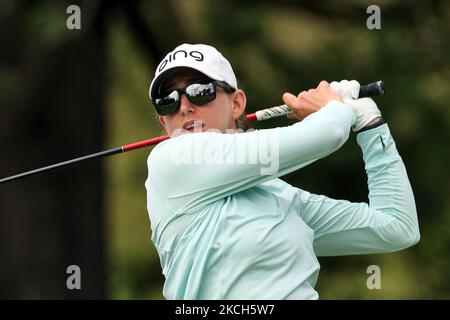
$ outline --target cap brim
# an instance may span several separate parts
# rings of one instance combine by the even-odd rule
[[[209,72],[205,72],[196,68],[191,67],[187,66],[177,66],[166,70],[159,75],[158,76],[153,82],[151,86],[150,97],[152,100],[158,93],[159,89],[161,85],[168,77],[181,69],[189,69],[197,71],[201,73],[207,77],[213,80],[216,80],[225,81],[225,80],[213,75],[214,74],[209,74]],[[234,88],[235,87],[227,82],[228,84]]]

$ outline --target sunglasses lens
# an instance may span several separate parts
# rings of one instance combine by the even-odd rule
[[[175,90],[168,95],[164,97],[155,99],[154,103],[157,110],[158,114],[163,115],[168,115],[176,112],[178,108],[180,100],[180,96],[178,92]]]
[[[207,103],[215,99],[216,95],[215,87],[213,83],[208,83],[210,84],[193,84],[187,87],[185,91],[187,96],[191,102],[197,105],[202,105]]]
[[[188,86],[184,89],[180,89],[174,90],[169,94],[163,97],[154,99],[154,104],[159,115],[169,115],[177,112],[180,105],[181,95],[183,91],[190,102],[196,105],[203,105],[215,99],[216,97],[216,85],[215,81],[210,83],[195,83]]]

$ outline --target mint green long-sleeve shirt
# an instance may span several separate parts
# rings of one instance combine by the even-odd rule
[[[354,203],[313,194],[282,181],[279,177],[299,169],[339,149],[348,138],[355,116],[351,108],[340,102],[332,101],[323,108],[291,126],[236,134],[224,134],[209,132],[186,134],[164,141],[154,148],[148,159],[149,176],[145,184],[147,191],[147,204],[152,230],[152,240],[158,252],[165,280],[163,294],[166,299],[318,299],[318,293],[314,290],[320,267],[317,257],[392,252],[414,245],[420,238],[414,198],[404,165],[398,153],[387,124],[358,134],[357,141],[362,151],[368,178],[369,203]]]

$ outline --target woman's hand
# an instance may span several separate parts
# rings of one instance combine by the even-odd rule
[[[358,81],[354,80],[349,81],[347,80],[343,80],[339,82],[334,81],[330,83],[330,87],[335,91],[343,98],[343,102],[352,108],[356,115],[356,121],[352,127],[353,131],[357,132],[365,127],[375,123],[381,118],[381,112],[376,104],[371,97],[362,98],[358,98],[360,89],[360,85]]]
[[[282,95],[283,102],[293,110],[293,113],[288,114],[287,118],[294,119],[300,121],[302,120],[310,114],[320,109],[326,105],[329,101],[335,100],[342,101],[341,96],[331,88],[329,83],[325,81],[321,81],[316,89],[311,89],[307,91],[302,91],[297,97],[290,93],[286,93]]]

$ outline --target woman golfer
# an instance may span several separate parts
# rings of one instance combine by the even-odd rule
[[[316,257],[390,252],[404,249],[417,243],[420,237],[414,198],[404,165],[389,130],[373,100],[369,98],[357,99],[360,85],[355,81],[321,82],[316,89],[301,92],[298,97],[286,92],[281,99],[295,112],[290,117],[299,121],[289,127],[237,132],[246,104],[246,94],[239,88],[232,68],[227,60],[212,46],[183,44],[169,53],[157,67],[149,93],[159,115],[160,123],[172,138],[157,145],[148,158],[147,200],[152,232],[152,240],[159,254],[165,281],[163,294],[166,299],[319,299],[315,287],[320,267]],[[351,129],[357,132],[357,141],[361,149],[368,178],[369,204],[330,199],[326,196],[313,194],[289,184],[279,178],[330,154],[340,148],[348,138]]]

